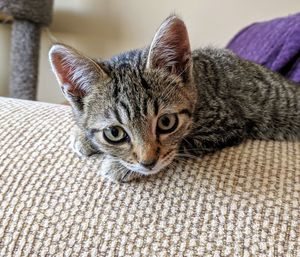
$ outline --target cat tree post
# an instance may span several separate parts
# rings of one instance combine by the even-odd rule
[[[15,20],[13,23],[12,34],[11,63],[10,88],[10,96],[14,98],[26,99],[31,100],[35,100],[37,94],[38,72],[38,62],[39,54],[40,36],[41,26],[38,24],[23,20]]]
[[[38,77],[38,67],[41,27],[44,26],[49,25],[51,21],[52,15],[53,0],[0,0],[0,11],[13,17],[12,41],[11,56],[10,94],[11,97],[32,100],[36,100]]]

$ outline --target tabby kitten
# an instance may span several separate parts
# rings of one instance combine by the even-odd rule
[[[162,23],[149,47],[124,53],[105,61],[97,61],[84,56],[71,47],[61,44],[54,44],[49,53],[51,65],[64,95],[71,105],[78,125],[74,132],[71,140],[74,151],[81,156],[87,156],[97,153],[104,153],[104,158],[100,172],[114,181],[128,181],[137,176],[154,174],[171,164],[174,159],[184,156],[198,156],[240,143],[245,139],[282,140],[294,140],[300,138],[300,85],[291,82],[259,65],[241,59],[228,50],[208,48],[198,49],[191,52],[187,30],[183,21],[175,16],[171,16]]]

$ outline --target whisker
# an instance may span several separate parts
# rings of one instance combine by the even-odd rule
[[[123,180],[127,177],[129,177],[127,176],[132,173],[131,172],[130,170],[127,170],[122,177],[121,180]]]

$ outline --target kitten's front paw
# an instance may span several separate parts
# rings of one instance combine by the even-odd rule
[[[93,155],[93,154],[98,153],[91,145],[84,134],[79,128],[74,128],[71,134],[70,139],[70,146],[75,153],[80,157],[87,157]]]
[[[101,175],[112,181],[119,182],[128,182],[140,177],[138,173],[131,171],[126,168],[118,162],[114,160],[108,156],[105,156],[102,163],[101,168],[99,172],[99,175]]]

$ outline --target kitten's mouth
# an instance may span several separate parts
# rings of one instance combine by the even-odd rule
[[[146,176],[155,174],[159,172],[166,167],[170,165],[174,158],[173,158],[174,156],[173,155],[171,159],[170,156],[168,159],[157,163],[155,166],[150,169],[144,167],[139,164],[131,164],[120,160],[120,163],[127,169],[133,172],[135,172]]]
[[[134,172],[144,175],[152,175],[158,173],[161,169],[162,168],[157,168],[156,166],[150,169],[145,168],[140,165],[133,164],[129,164],[121,160],[120,163],[127,169]]]

